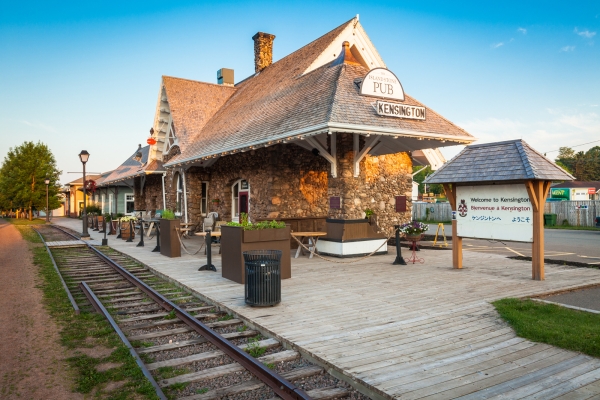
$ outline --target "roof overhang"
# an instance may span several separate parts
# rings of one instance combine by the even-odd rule
[[[137,177],[148,175],[157,174],[162,174],[167,171],[142,171],[137,173],[112,180],[103,182],[97,186],[98,188],[103,187],[113,186],[117,186],[117,184],[121,183],[126,186],[131,186],[133,183],[133,179]]]
[[[219,152],[196,155],[166,163],[164,167],[175,167],[193,163],[198,165],[198,161],[205,160],[252,150],[277,144],[292,143],[307,147],[301,143],[306,137],[327,135],[333,133],[354,133],[366,136],[377,135],[381,136],[379,144],[370,155],[379,155],[413,151],[441,147],[457,145],[468,145],[478,139],[474,137],[458,137],[454,135],[409,130],[375,126],[337,123],[328,123],[299,129],[266,139],[247,143],[241,146],[226,148]]]

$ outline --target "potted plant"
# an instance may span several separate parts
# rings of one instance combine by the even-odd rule
[[[418,241],[422,237],[423,233],[427,231],[429,227],[425,224],[417,221],[412,221],[412,222],[401,225],[399,231],[404,235],[407,240],[412,241]]]
[[[181,257],[181,246],[179,236],[177,230],[181,227],[181,223],[180,219],[176,219],[174,211],[169,210],[164,210],[161,216],[159,230],[160,228],[160,244],[161,254],[170,257]]]
[[[121,239],[126,240],[130,238],[134,240],[135,234],[133,227],[136,217],[132,216],[125,216],[121,218],[120,219],[121,235]]]
[[[290,244],[291,233],[290,226],[283,222],[271,221],[265,221],[254,223],[248,222],[246,216],[242,216],[241,223],[231,222],[225,225],[221,226],[222,266],[222,276],[226,278],[241,284],[245,283],[245,266],[243,256],[243,251],[254,250],[282,250],[282,255],[280,269],[281,279],[286,279],[291,278],[291,267]]]

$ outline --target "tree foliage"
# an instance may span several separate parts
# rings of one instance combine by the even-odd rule
[[[0,168],[0,209],[6,210],[25,209],[30,211],[31,219],[33,210],[46,210],[46,188],[45,179],[49,178],[50,182],[48,186],[49,210],[59,208],[61,204],[58,196],[60,189],[59,176],[61,172],[57,167],[55,158],[49,148],[43,143],[26,142],[15,148],[10,148]]]
[[[413,172],[421,171],[413,177],[413,181],[419,183],[419,193],[424,193],[425,186],[423,182],[426,178],[433,173],[430,166],[426,166],[424,170],[420,171],[424,167],[420,166],[413,166]],[[427,193],[443,194],[444,192],[442,184],[427,184]]]
[[[558,156],[555,161],[559,165],[564,168],[574,176],[578,181],[600,181],[600,146],[591,147],[587,152],[575,152],[572,148],[566,147],[560,147]]]

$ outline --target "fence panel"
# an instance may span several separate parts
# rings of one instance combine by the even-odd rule
[[[553,214],[557,214],[557,224],[561,226],[564,220],[568,221],[569,225],[591,227],[595,226],[595,217],[600,216],[600,201],[596,200],[590,201],[570,201],[550,202],[546,202],[545,207],[545,213]],[[588,209],[577,209],[576,206],[587,205]]]
[[[452,217],[452,211],[449,203],[422,203],[412,202],[412,218],[418,220],[436,222],[450,221]]]

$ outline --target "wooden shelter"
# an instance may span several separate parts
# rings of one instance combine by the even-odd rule
[[[468,146],[458,155],[425,180],[429,184],[442,184],[451,205],[454,215],[452,223],[452,245],[453,267],[458,269],[462,268],[462,239],[459,235],[459,222],[456,218],[457,206],[457,188],[462,186],[503,185],[515,185],[516,188],[525,186],[533,212],[532,259],[532,279],[537,280],[544,280],[544,239],[543,218],[544,206],[552,181],[569,181],[575,179],[571,175],[528,145],[521,139],[515,140]],[[471,206],[471,210],[483,207]],[[465,200],[459,205],[465,207]]]

